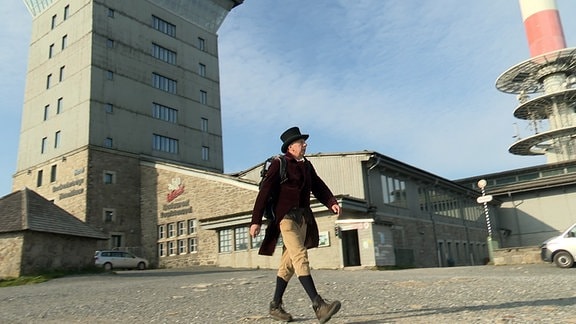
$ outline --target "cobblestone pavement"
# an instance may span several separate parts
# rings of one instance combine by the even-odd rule
[[[340,299],[343,309],[328,323],[572,323],[576,323],[576,269],[560,269],[548,264],[539,265],[436,268],[387,271],[359,270],[313,270],[313,276],[320,294],[326,299]],[[206,268],[135,271],[120,271],[115,274],[106,274],[66,277],[35,285],[0,288],[0,323],[253,323],[277,323],[267,315],[267,308],[274,288],[275,270],[249,270]],[[297,323],[317,323],[308,298],[296,278],[290,282],[284,299],[285,307],[294,316]]]

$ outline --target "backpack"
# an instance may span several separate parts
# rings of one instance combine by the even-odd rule
[[[287,180],[286,167],[286,159],[284,155],[274,155],[276,156],[269,157],[264,163],[260,173],[261,178],[259,184],[259,189],[261,189],[262,183],[267,174],[271,164],[277,158],[280,162],[279,172],[280,174],[280,184],[282,184]],[[268,197],[267,200],[264,212],[264,218],[271,222],[274,222],[276,217],[275,218],[274,210],[276,197],[274,196],[279,193],[274,193]]]

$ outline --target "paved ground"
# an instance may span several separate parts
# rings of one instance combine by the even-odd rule
[[[342,310],[328,323],[576,323],[576,269],[559,269],[550,264],[517,266],[489,266],[419,269],[391,271],[347,270],[313,270],[313,276],[321,295],[326,299],[338,299],[342,301]],[[256,323],[275,323],[266,313],[272,293],[276,272],[269,270],[246,270],[197,268],[173,270],[122,271],[115,274],[107,274],[61,278],[41,284],[16,287],[0,288],[0,323]],[[289,284],[285,300],[286,309],[293,314],[297,323],[316,323],[308,298],[296,279]]]

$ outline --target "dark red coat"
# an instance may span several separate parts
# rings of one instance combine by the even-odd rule
[[[310,207],[310,193],[312,192],[316,198],[328,208],[337,203],[336,199],[330,190],[324,182],[317,174],[312,165],[309,161],[299,162],[287,152],[286,157],[286,168],[287,180],[281,186],[279,173],[280,163],[279,159],[275,159],[270,166],[266,176],[263,180],[262,185],[255,202],[252,214],[251,224],[262,224],[262,220],[267,198],[271,195],[277,194],[278,196],[276,205],[274,209],[277,220],[273,223],[268,225],[265,236],[259,251],[260,255],[272,255],[275,249],[280,232],[279,223],[292,207],[307,209],[312,214]],[[314,218],[312,223],[308,225],[307,233],[304,245],[308,248],[318,247],[319,239],[318,227]]]

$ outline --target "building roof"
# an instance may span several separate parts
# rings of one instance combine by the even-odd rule
[[[32,231],[93,238],[100,239],[108,239],[107,235],[91,227],[69,213],[30,189],[26,188],[0,198],[0,233],[23,231],[27,230]]]
[[[477,188],[477,181],[481,179],[487,180],[486,192],[495,195],[507,195],[512,193],[523,192],[560,187],[576,183],[576,160],[550,163],[489,174],[480,175],[473,177],[456,180],[453,181],[466,187],[473,188]]]

